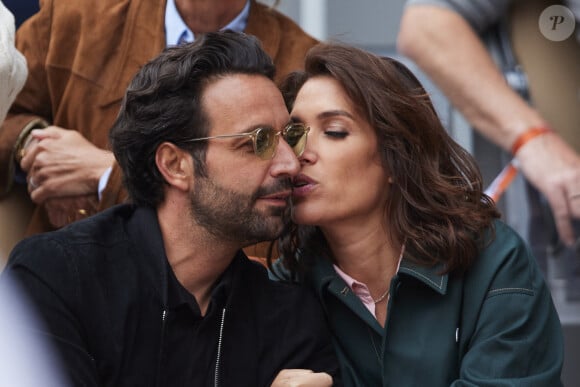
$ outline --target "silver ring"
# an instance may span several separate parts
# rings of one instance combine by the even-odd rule
[[[30,188],[30,190],[33,190],[37,188],[38,187],[34,182],[33,177],[30,177],[28,181],[28,184]]]

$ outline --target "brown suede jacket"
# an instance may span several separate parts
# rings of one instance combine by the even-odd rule
[[[108,132],[116,116],[127,85],[140,67],[161,52],[165,45],[165,0],[41,0],[41,10],[18,29],[16,41],[17,47],[27,58],[30,78],[17,98],[0,130],[0,197],[12,188],[15,168],[14,153],[16,144],[24,129],[36,120],[43,120],[52,125],[79,131],[87,139],[100,148],[108,149]],[[291,71],[303,68],[303,61],[306,51],[317,43],[289,18],[269,7],[252,0],[246,32],[258,37],[276,64],[278,81]],[[59,217],[72,221],[90,215],[125,200],[127,195],[122,186],[120,169],[115,165],[107,186],[99,203],[96,192],[92,195],[65,199],[60,206],[57,199],[52,206],[67,212]],[[39,205],[28,228],[28,235],[54,229],[44,207]],[[245,249],[249,255],[264,256],[261,249]]]

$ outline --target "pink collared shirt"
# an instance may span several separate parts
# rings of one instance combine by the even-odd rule
[[[366,284],[362,283],[351,277],[340,269],[335,263],[334,268],[337,273],[346,283],[356,296],[358,296],[364,305],[376,319],[376,305]],[[404,252],[405,247],[403,243],[398,261],[397,269],[396,272],[398,272]],[[390,297],[390,293],[386,299],[389,300]]]

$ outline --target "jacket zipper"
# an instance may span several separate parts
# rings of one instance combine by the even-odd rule
[[[161,386],[160,381],[161,383],[161,372],[163,353],[164,336],[167,314],[167,310],[163,308],[162,315],[162,321],[161,334],[159,350],[158,363],[157,377],[156,386]]]
[[[222,308],[222,313],[219,333],[218,344],[215,371],[214,383],[214,387],[219,387],[220,366],[221,356],[221,351],[223,339],[223,333],[225,318],[226,308]]]

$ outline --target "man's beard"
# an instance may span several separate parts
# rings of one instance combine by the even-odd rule
[[[290,179],[282,179],[268,187],[261,187],[251,195],[243,194],[223,187],[217,184],[210,178],[198,176],[190,200],[190,208],[195,222],[204,228],[217,239],[231,241],[239,241],[242,247],[262,241],[272,240],[278,237],[283,228],[282,215],[289,207],[273,207],[260,211],[255,208],[255,204],[258,198],[262,196],[290,189],[291,185]]]

